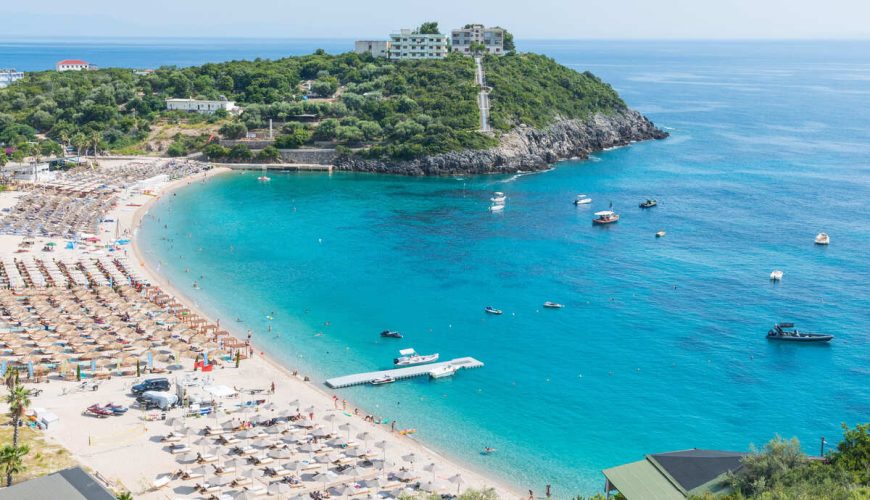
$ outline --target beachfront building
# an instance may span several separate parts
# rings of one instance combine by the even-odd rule
[[[24,74],[23,72],[17,71],[14,69],[0,69],[0,88],[3,88],[23,78]]]
[[[726,495],[731,492],[726,479],[729,472],[736,472],[742,468],[741,459],[747,454],[738,452],[695,449],[647,455],[643,460],[603,470],[606,479],[605,492],[609,499],[612,491],[617,491],[628,500],[640,500],[652,498],[664,500],[683,500],[690,497],[702,497],[709,494],[715,497]]]
[[[449,49],[449,41],[447,35],[441,34],[428,34],[416,33],[409,29],[402,29],[400,32],[391,34],[390,37],[389,59],[393,60],[414,59],[441,59],[447,56]]]
[[[375,57],[388,57],[391,44],[391,42],[386,40],[359,40],[355,42],[355,53],[360,54],[369,54]]]
[[[504,55],[504,30],[501,28],[486,28],[480,24],[468,24],[464,28],[452,30],[451,35],[452,52],[459,52],[467,55],[471,55],[471,46],[476,43],[483,46],[486,53],[496,55]]]
[[[202,114],[212,114],[218,110],[222,109],[228,112],[232,112],[238,109],[234,102],[226,100],[223,96],[218,100],[206,100],[194,99],[174,98],[166,99],[166,109],[172,111],[177,111],[194,112]]]
[[[43,500],[48,498],[74,500],[113,500],[117,498],[98,480],[80,467],[77,466],[18,483],[6,488],[0,489],[0,500]]]
[[[71,71],[78,71],[89,70],[93,68],[88,62],[81,60],[73,59],[68,60],[63,60],[56,63],[56,69],[58,72]]]

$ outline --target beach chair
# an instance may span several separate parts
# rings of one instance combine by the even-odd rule
[[[241,456],[245,456],[249,457],[255,454],[257,450],[251,446],[239,447],[232,448],[234,452]]]
[[[256,465],[265,465],[274,462],[273,458],[264,454],[259,456],[252,456],[248,458]]]
[[[267,488],[262,485],[255,485],[257,486],[246,487],[244,488],[246,492],[256,496],[261,496],[267,494]]]
[[[204,455],[198,453],[198,457],[197,457],[196,461],[201,464],[214,462],[218,460],[218,457],[214,455],[208,454],[208,453]]]
[[[181,441],[182,437],[177,435],[174,435],[171,433],[167,435],[163,437],[162,437],[160,441],[166,443],[176,443],[180,441]]]
[[[191,451],[191,448],[186,444],[175,444],[171,446],[170,447],[170,453],[175,454],[183,453],[186,452]]]
[[[219,467],[213,464],[212,465],[212,466],[215,470],[215,474],[217,475],[221,475],[230,474],[234,473],[236,469],[235,467]]]
[[[159,476],[152,482],[151,487],[152,490],[158,490],[166,486],[171,482],[172,478],[172,474],[166,474]]]
[[[237,487],[245,487],[245,486],[253,484],[253,482],[251,478],[247,477],[241,477],[243,478],[238,478],[234,480],[231,484],[232,486]]]

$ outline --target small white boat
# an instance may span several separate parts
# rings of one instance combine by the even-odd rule
[[[394,378],[388,375],[378,378],[374,379],[370,381],[371,385],[383,385],[395,382]]]
[[[495,308],[491,306],[488,306],[484,309],[486,313],[495,315],[499,315],[503,314],[503,311],[499,309]]]
[[[783,276],[783,271],[779,270],[775,270],[770,273],[770,280],[773,281],[781,281]]]
[[[587,196],[588,195],[582,194],[578,194],[574,200],[574,204],[580,206],[578,205],[588,204],[592,203],[592,199]]]
[[[663,230],[661,230],[655,233],[656,238],[660,238],[665,236],[666,234],[667,233]]]
[[[258,177],[257,180],[263,182],[267,182],[271,181],[271,178],[267,176],[263,175]]]
[[[450,364],[445,364],[447,365],[438,366],[429,371],[429,376],[433,379],[437,379],[451,376],[457,372],[458,368]]]
[[[505,206],[503,203],[501,204],[494,204],[489,207],[490,212],[499,212],[504,210]]]
[[[438,353],[427,355],[419,355],[412,347],[407,349],[403,349],[399,351],[401,356],[394,359],[394,364],[397,366],[408,366],[429,363],[437,361],[440,358]]]
[[[830,243],[830,238],[828,234],[823,232],[818,234],[815,238],[814,242],[818,245],[829,245]]]
[[[543,307],[547,308],[558,309],[564,308],[564,305],[562,304],[549,301],[546,301],[543,305]]]
[[[502,192],[494,192],[490,201],[497,204],[504,204],[504,203],[506,199],[506,195]]]

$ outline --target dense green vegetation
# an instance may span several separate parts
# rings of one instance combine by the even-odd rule
[[[508,55],[501,57],[487,56],[484,62],[487,84],[493,88],[490,97],[492,126],[497,129],[508,130],[521,124],[539,127],[546,126],[558,118],[585,118],[597,111],[623,110],[627,106],[611,87],[589,72],[580,73],[559,64],[549,57],[529,53]]]
[[[276,148],[332,145],[353,148],[368,157],[406,159],[464,149],[479,149],[494,146],[498,139],[478,132],[479,120],[473,60],[455,53],[443,60],[393,62],[352,53],[330,55],[318,50],[312,55],[271,60],[236,61],[185,68],[165,67],[145,74],[123,69],[59,73],[52,71],[28,73],[24,79],[0,91],[0,144],[12,148],[9,154],[56,154],[62,144],[84,153],[106,151],[149,151],[153,149],[176,156],[202,150],[214,139],[241,139],[250,131],[263,130],[271,119],[278,132]],[[592,111],[620,109],[625,105],[611,88],[590,74],[580,74],[542,56],[510,54],[501,58],[487,57],[487,77],[492,87],[492,116],[495,128],[505,131],[520,123],[542,126],[559,117],[585,117]],[[223,98],[236,101],[245,111],[237,117],[222,111],[209,116],[165,111],[165,99],[170,97]],[[254,156],[237,149],[211,147],[208,156],[242,161]],[[437,23],[424,23],[419,29],[426,32],[438,31]],[[160,132],[170,130],[168,138]]]

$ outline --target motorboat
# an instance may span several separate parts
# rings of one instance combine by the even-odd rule
[[[660,238],[665,236],[666,234],[667,233],[663,230],[661,230],[655,233],[656,238]]]
[[[784,273],[780,270],[775,270],[770,273],[770,280],[773,281],[781,281]]]
[[[639,204],[639,207],[643,209],[655,207],[657,204],[657,200],[653,199],[647,199]]]
[[[371,385],[382,385],[389,384],[395,382],[396,379],[388,375],[384,375],[384,376],[377,378],[373,379],[370,381]]]
[[[492,212],[500,212],[504,210],[505,206],[502,202],[502,204],[493,203],[488,209]]]
[[[401,356],[394,359],[394,364],[398,366],[406,366],[422,364],[434,362],[440,358],[438,353],[427,355],[419,355],[412,347],[407,349],[403,349],[399,351]]]
[[[595,213],[597,218],[592,220],[593,224],[604,225],[613,223],[618,222],[620,216],[611,210],[606,210],[604,211],[600,211]]]
[[[547,302],[544,302],[543,307],[548,308],[559,309],[564,308],[564,305],[559,303],[549,301],[545,301]]]
[[[456,373],[459,368],[448,363],[440,366],[437,366],[428,372],[431,379],[437,379],[451,376]]]
[[[485,312],[489,314],[498,315],[504,314],[503,313],[503,311],[490,306],[486,306],[488,307],[485,307]]]
[[[823,232],[818,234],[815,238],[814,242],[818,245],[829,245],[830,243],[830,238],[828,234]]]
[[[583,205],[592,203],[592,199],[587,196],[588,195],[582,194],[578,194],[573,202],[575,206]]]
[[[767,334],[767,338],[771,340],[776,340],[800,342],[828,342],[833,339],[833,335],[825,334],[800,332],[795,327],[793,323],[777,323]]]
[[[263,175],[257,178],[257,180],[263,182],[267,182],[271,181],[271,178],[267,176]]]
[[[380,333],[381,338],[382,337],[387,338],[395,338],[399,339],[403,338],[403,336],[400,332],[389,330],[385,330]]]
[[[506,195],[502,192],[494,192],[490,201],[496,204],[504,204],[506,200]]]

